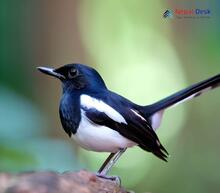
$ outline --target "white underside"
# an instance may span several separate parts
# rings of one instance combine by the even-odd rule
[[[162,111],[159,111],[154,114],[153,115],[151,118],[151,122],[153,130],[155,131],[160,127],[163,115],[164,110],[160,110]]]
[[[81,112],[81,120],[78,128],[76,134],[71,137],[82,147],[88,150],[100,152],[117,152],[119,149],[133,146],[137,144],[133,142],[126,138],[121,135],[116,131],[107,127],[95,124],[88,119],[85,115],[84,111],[82,109]]]

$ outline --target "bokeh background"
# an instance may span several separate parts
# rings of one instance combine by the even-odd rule
[[[58,106],[61,93],[60,82],[37,72],[36,66],[47,66],[58,67],[63,64],[75,62],[87,64],[94,67],[100,72],[109,88],[140,104],[149,104],[191,84],[216,74],[220,72],[220,24],[220,5],[218,1],[180,1],[112,0],[66,0],[62,1],[56,0],[0,0],[0,171],[7,171],[14,172],[38,170],[53,170],[61,172],[85,168],[93,171],[97,170],[108,154],[102,153],[87,152],[78,147],[64,132],[59,121]],[[162,125],[158,132],[159,137],[171,155],[167,164],[152,155],[137,148],[129,149],[116,165],[111,174],[121,176],[123,185],[137,192],[171,193],[177,192],[181,193],[192,192],[196,193],[217,192],[220,188],[220,171],[219,167],[220,159],[220,124],[219,120],[220,108],[220,90],[217,89],[194,100],[183,104],[167,111],[164,117]],[[211,18],[183,19],[170,18],[164,19],[162,16],[165,10],[177,8],[202,8],[211,10]]]

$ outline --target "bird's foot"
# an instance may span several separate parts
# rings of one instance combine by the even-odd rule
[[[116,176],[108,176],[98,173],[96,173],[96,176],[103,179],[110,180],[115,183],[119,186],[121,186],[121,181],[120,177]]]

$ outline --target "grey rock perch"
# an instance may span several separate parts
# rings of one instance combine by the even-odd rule
[[[110,180],[103,179],[98,177],[92,173],[81,170],[83,171],[75,172],[58,173],[56,172],[27,172],[19,174],[0,173],[0,193],[131,193]]]

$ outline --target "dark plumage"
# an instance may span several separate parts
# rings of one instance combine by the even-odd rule
[[[147,151],[151,152],[162,160],[166,161],[168,154],[166,150],[160,142],[155,132],[155,131],[160,125],[163,113],[165,109],[173,105],[198,96],[207,91],[220,85],[220,74],[182,90],[158,102],[151,105],[143,106],[138,105],[123,97],[107,89],[107,88],[103,80],[97,71],[90,67],[80,64],[69,64],[56,69],[52,69],[41,67],[38,68],[40,71],[49,75],[57,77],[62,81],[63,91],[63,95],[61,100],[59,109],[62,126],[67,134],[72,137],[84,148],[95,151],[105,151],[114,153],[122,149],[136,145]]]

